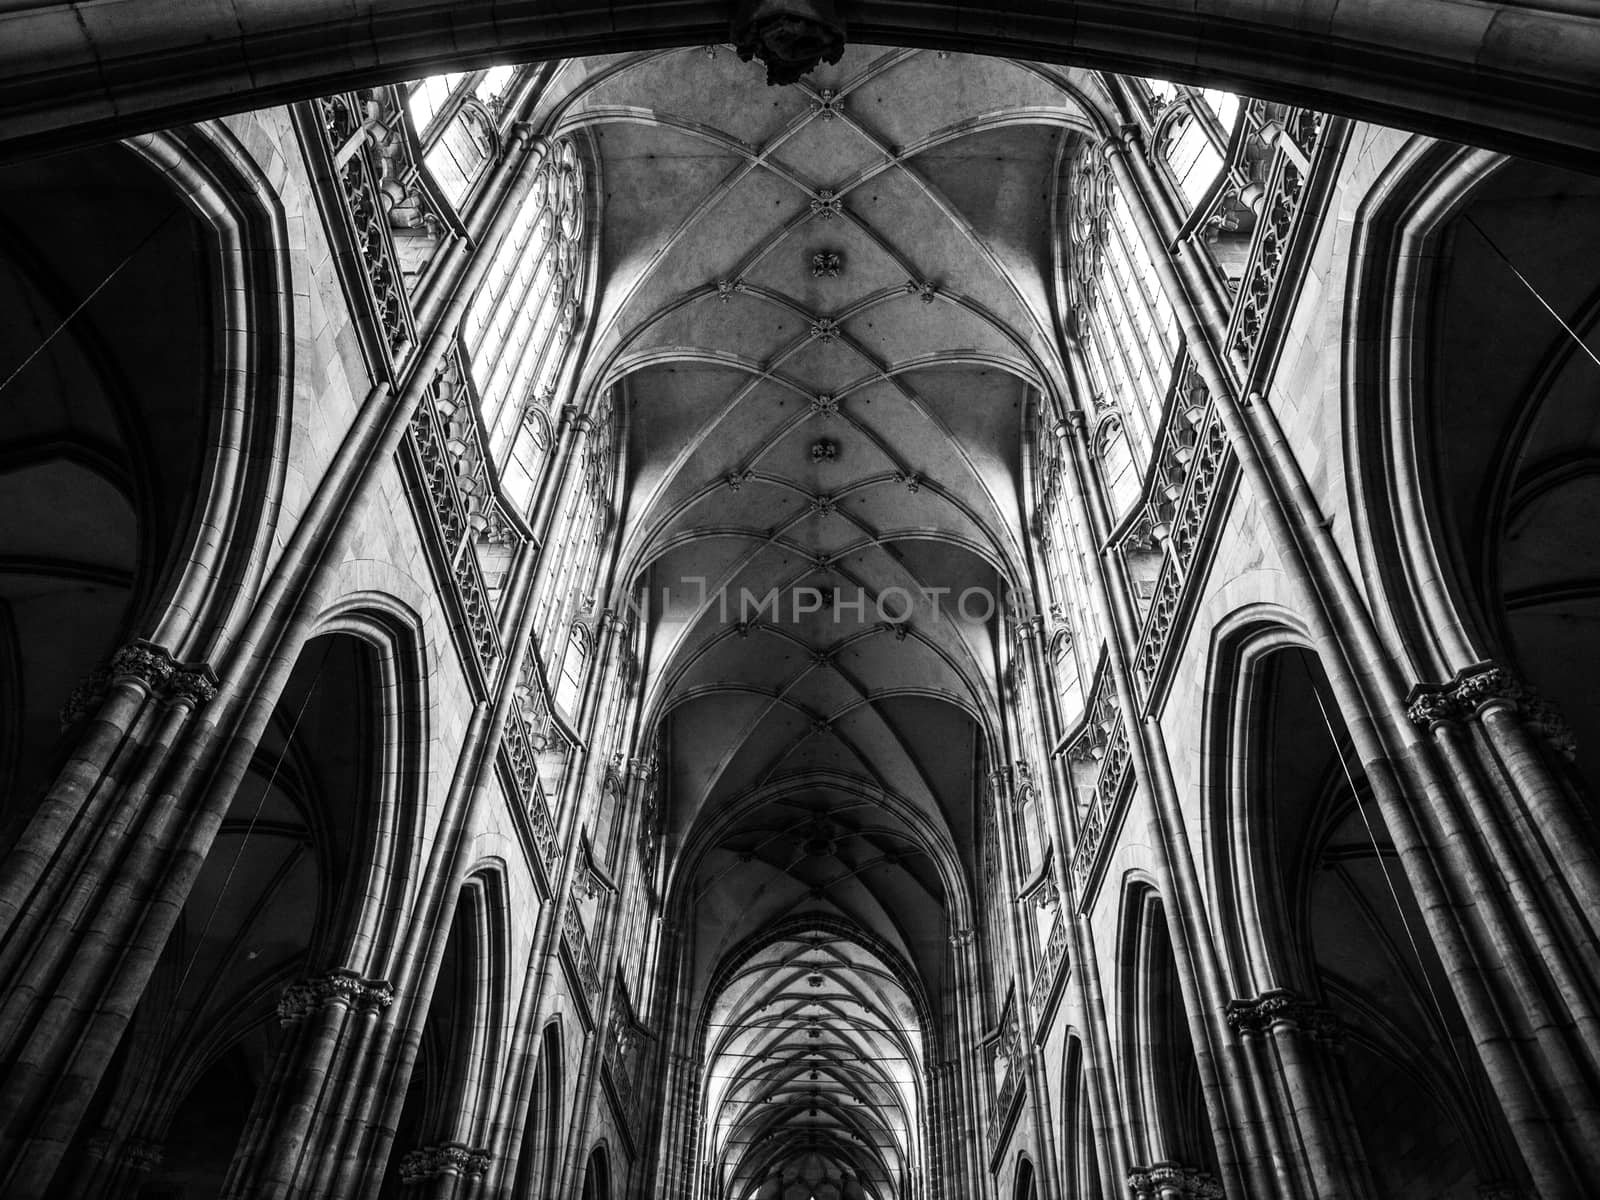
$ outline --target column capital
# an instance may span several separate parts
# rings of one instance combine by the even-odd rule
[[[1570,728],[1557,710],[1507,668],[1493,662],[1484,662],[1461,669],[1449,683],[1422,683],[1414,687],[1406,698],[1406,714],[1413,723],[1429,732],[1442,723],[1456,723],[1502,708],[1523,719],[1533,731],[1569,760],[1575,756],[1576,744]]]
[[[1343,1024],[1341,1019],[1330,1010],[1315,1004],[1289,989],[1272,989],[1254,998],[1230,1000],[1224,1011],[1225,1021],[1235,1033],[1243,1035],[1259,1035],[1277,1027],[1301,1031],[1334,1045],[1342,1038]]]
[[[364,979],[353,971],[338,970],[322,976],[305,978],[286,987],[279,1001],[277,1013],[281,1025],[287,1026],[335,1002],[344,1002],[348,1007],[363,1011],[379,1011],[389,1006],[394,996],[393,986],[386,981]]]
[[[1167,1161],[1132,1168],[1128,1171],[1127,1183],[1134,1200],[1222,1200],[1223,1192],[1221,1185],[1208,1173],[1201,1169]]]
[[[219,678],[207,663],[180,663],[166,647],[141,639],[136,639],[112,653],[103,663],[89,671],[74,688],[59,713],[62,728],[68,728],[89,715],[103,702],[112,683],[119,681],[138,683],[150,695],[198,708],[214,699],[218,690]]]
[[[560,410],[560,419],[563,425],[570,427],[577,434],[584,434],[594,427],[594,417],[582,411],[579,405],[570,403],[562,406]]]
[[[1103,160],[1109,163],[1114,162],[1128,153],[1128,147],[1120,135],[1106,136],[1100,141],[1098,149]]]
[[[164,1158],[164,1145],[146,1138],[130,1137],[124,1142],[121,1153],[122,1159],[132,1171],[141,1173],[151,1171],[160,1166]]]
[[[402,1183],[414,1183],[450,1174],[471,1178],[483,1176],[493,1161],[493,1155],[487,1149],[470,1147],[458,1142],[447,1142],[441,1145],[424,1147],[407,1152],[400,1161],[398,1172]]]

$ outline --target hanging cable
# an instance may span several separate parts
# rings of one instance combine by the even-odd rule
[[[1443,1047],[1454,1061],[1463,1081],[1471,1078],[1455,1044],[1445,1012],[1387,864],[1373,826],[1365,810],[1364,802],[1333,726],[1319,687],[1308,662],[1302,659],[1310,687],[1317,702],[1333,751],[1339,762],[1357,810],[1373,848],[1375,858],[1410,946],[1435,1016],[1439,1023],[1439,1036]]]
[[[310,681],[271,771],[261,791],[228,870],[215,896],[210,910],[196,938],[193,951],[173,994],[175,998],[180,995],[204,947],[205,938],[214,921],[224,895],[238,867],[245,849],[258,821],[266,800],[271,791],[331,652],[333,643],[331,637],[324,646],[317,668]]]
[[[50,345],[53,341],[147,244],[182,210],[175,207],[141,239],[87,296],[80,301],[0,384],[0,393],[15,380],[30,363]]]
[[[1600,358],[1535,287],[1470,215],[1466,214],[1461,219],[1472,228],[1502,263],[1519,279],[1529,292],[1550,314],[1575,343],[1596,365],[1600,367]]]

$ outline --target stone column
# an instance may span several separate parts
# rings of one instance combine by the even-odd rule
[[[1471,874],[1486,935],[1515,987],[1527,990],[1541,973],[1548,982],[1536,998],[1548,1005],[1550,1016],[1542,1020],[1539,1006],[1529,1004],[1526,1039],[1539,1048],[1543,1062],[1533,1066],[1550,1094],[1549,1103],[1577,1144],[1593,1147],[1600,1138],[1600,1100],[1593,1081],[1600,1073],[1600,924],[1600,876],[1595,862],[1596,827],[1552,769],[1552,761],[1573,751],[1571,735],[1557,714],[1509,671],[1491,662],[1463,669],[1450,684],[1417,686],[1408,697],[1407,716],[1433,741],[1454,786],[1432,806],[1445,842],[1459,849],[1445,860]]]
[[[1264,1198],[1287,1195],[1290,1185],[1281,1171],[1282,1154],[1264,1136],[1255,1098],[1243,1084],[1230,1041],[1222,1035],[1215,1017],[1225,999],[1220,961],[1176,785],[1171,774],[1163,729],[1157,719],[1138,716],[1143,710],[1134,689],[1130,661],[1138,640],[1138,622],[1113,549],[1106,548],[1110,524],[1097,488],[1082,421],[1068,422],[1076,435],[1069,440],[1069,499],[1082,507],[1082,521],[1100,547],[1091,581],[1108,616],[1107,655],[1115,702],[1123,726],[1138,788],[1149,798],[1155,840],[1157,869],[1181,995],[1219,1165],[1230,1186]],[[1132,184],[1124,163],[1118,179],[1125,188]],[[1122,151],[1110,153],[1113,164],[1123,161]],[[1075,886],[1072,903],[1082,905]]]
[[[322,1152],[337,1139],[339,1122],[361,1075],[377,1021],[393,1000],[394,992],[388,982],[364,979],[354,972],[340,970],[299,981],[286,988],[278,1007],[279,1023],[289,1031],[274,1060],[269,1078],[261,1089],[222,1191],[223,1200],[263,1200],[302,1192]]]
[[[188,790],[199,761],[211,746],[213,726],[196,715],[217,695],[216,677],[207,665],[179,663],[161,646],[137,641],[118,651],[74,693],[63,718],[85,722],[78,748],[61,770],[0,872],[0,976],[13,982],[0,1008],[0,1061],[9,1065],[0,1088],[0,1191],[19,1196],[42,1194],[95,1091],[164,942],[164,930],[153,930],[147,921],[198,801]]]
[[[1579,1200],[1593,1190],[1588,1182],[1600,1168],[1600,1138],[1594,1136],[1600,1100],[1593,1074],[1573,1070],[1586,1056],[1572,1045],[1576,1025],[1568,1013],[1550,1003],[1550,963],[1536,937],[1529,941],[1504,902],[1505,881],[1482,859],[1474,832],[1455,815],[1457,785],[1407,722],[1392,660],[1379,637],[1363,593],[1334,541],[1306,478],[1264,397],[1241,397],[1220,347],[1223,335],[1189,293],[1206,294],[1205,280],[1170,252],[1128,159],[1138,157],[1120,142],[1110,142],[1108,156],[1143,241],[1180,321],[1189,352],[1216,405],[1217,414],[1278,551],[1344,720],[1417,899],[1486,1073],[1527,1164],[1546,1200]]]
[[[1279,1126],[1279,1144],[1299,1148],[1301,1162],[1296,1164],[1307,1194],[1323,1200],[1365,1200],[1377,1193],[1356,1135],[1337,1058],[1342,1041],[1342,1024],[1334,1013],[1311,1004],[1288,989],[1274,989],[1254,998],[1230,1001],[1225,1012],[1227,1023],[1244,1044],[1246,1060],[1267,1099],[1265,1111]]]

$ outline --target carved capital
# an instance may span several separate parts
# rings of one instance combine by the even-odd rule
[[[207,664],[185,664],[177,662],[165,648],[150,642],[137,640],[115,651],[106,662],[90,670],[69,695],[59,714],[62,727],[67,728],[89,715],[104,699],[112,683],[117,680],[137,681],[151,695],[182,702],[198,707],[216,698],[218,681],[214,671]]]
[[[101,665],[91,670],[73,689],[59,713],[60,726],[65,730],[89,715],[105,697],[110,681],[110,671]]]
[[[361,1011],[376,1011],[387,1007],[393,1001],[394,989],[387,981],[365,979],[350,971],[334,971],[327,975],[300,980],[286,987],[279,1001],[277,1012],[280,1024],[287,1026],[320,1010],[335,1001],[341,1001],[350,1008]]]
[[[1161,1162],[1146,1166],[1137,1166],[1129,1170],[1127,1180],[1131,1195],[1137,1200],[1222,1200],[1223,1192],[1220,1184],[1208,1173],[1199,1169],[1171,1162]]]
[[[149,1172],[160,1166],[164,1158],[164,1145],[148,1139],[133,1137],[126,1140],[122,1149],[122,1158],[131,1171],[140,1173]]]
[[[1276,1027],[1301,1032],[1334,1046],[1343,1039],[1343,1023],[1336,1014],[1310,1002],[1289,989],[1272,989],[1252,999],[1230,1001],[1225,1010],[1225,1019],[1232,1030],[1242,1035],[1259,1035]]]
[[[1519,716],[1533,732],[1570,760],[1575,756],[1576,742],[1570,728],[1556,709],[1508,670],[1495,663],[1481,663],[1460,671],[1449,684],[1419,684],[1407,698],[1407,715],[1416,724],[1430,730],[1440,723],[1463,720],[1501,706]]]
[[[172,675],[174,668],[172,657],[166,650],[152,643],[137,641],[116,651],[109,660],[108,673],[114,679],[123,678],[137,680],[154,692],[160,689]]]
[[[480,1177],[486,1173],[493,1160],[492,1154],[486,1149],[468,1147],[460,1143],[449,1142],[439,1146],[425,1147],[410,1151],[401,1159],[398,1170],[402,1184],[416,1183],[449,1174],[471,1178]]]
[[[1468,669],[1459,673],[1450,689],[1451,695],[1465,712],[1476,712],[1489,705],[1498,702],[1515,705],[1522,701],[1526,693],[1522,684],[1509,672],[1496,664],[1486,663]]]
[[[768,86],[792,84],[821,63],[838,63],[845,47],[845,24],[836,12],[832,0],[739,0],[731,22],[731,40],[742,62],[757,58],[766,66]]]
[[[1406,711],[1409,719],[1415,724],[1425,729],[1430,729],[1438,723],[1457,719],[1460,714],[1459,706],[1445,688],[1416,688],[1408,699]]]
[[[187,667],[174,671],[170,677],[165,692],[169,698],[186,702],[197,708],[207,704],[216,697],[218,689],[217,678],[209,666],[202,665],[198,667]]]

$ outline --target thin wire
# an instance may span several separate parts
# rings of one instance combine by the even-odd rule
[[[262,790],[226,875],[214,898],[210,911],[196,938],[194,950],[174,992],[175,997],[180,995],[204,947],[205,938],[214,921],[224,895],[238,867],[245,849],[257,823],[266,800],[272,788],[331,652],[332,644],[331,638],[325,645],[316,671],[311,680],[272,769]]]
[[[1335,734],[1328,711],[1309,665],[1304,665],[1332,746],[1374,850],[1374,855],[1417,963],[1418,969],[1438,1020],[1441,1040],[1455,1062],[1464,1079],[1470,1077],[1456,1047],[1444,1009],[1391,875],[1383,852],[1380,846],[1340,744]]]
[[[1577,345],[1596,365],[1600,367],[1600,358],[1545,298],[1468,213],[1463,218],[1466,224],[1472,227],[1493,252],[1523,284],[1527,289],[1561,326]]]
[[[0,384],[0,391],[4,390],[38,355],[42,353],[65,328],[166,225],[181,209],[174,208],[137,244],[129,252],[88,295],[73,308],[40,343]]]

